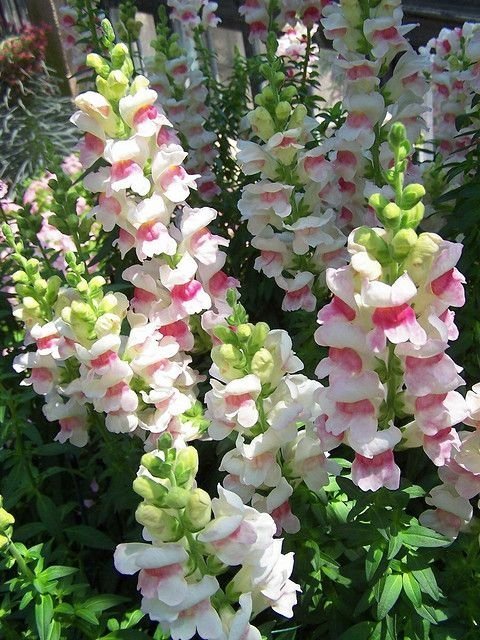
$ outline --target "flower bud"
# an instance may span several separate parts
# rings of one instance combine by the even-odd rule
[[[180,487],[173,487],[168,491],[163,499],[163,505],[168,508],[177,509],[183,509],[187,505],[190,495],[189,491]]]
[[[124,96],[128,88],[129,82],[128,78],[122,71],[118,70],[113,70],[109,75],[107,79],[108,95],[110,99],[118,100]]]
[[[253,355],[251,366],[251,372],[259,378],[262,383],[267,383],[270,379],[274,369],[274,360],[272,355],[266,348],[262,348]]]
[[[45,279],[41,278],[37,278],[34,283],[34,289],[37,294],[42,295],[46,292],[47,288],[47,282]]]
[[[263,107],[258,107],[250,112],[247,116],[253,131],[257,135],[265,142],[271,138],[275,132],[275,127],[271,116],[267,110]]]
[[[289,101],[293,99],[297,94],[297,90],[295,86],[291,85],[288,86],[283,88],[281,92],[280,91],[280,96],[282,100]]]
[[[154,503],[160,503],[168,491],[167,487],[145,476],[138,476],[133,483],[133,491],[149,502]]]
[[[123,64],[125,60],[129,55],[129,51],[127,45],[123,43],[117,43],[112,49],[110,55],[113,67],[113,69],[120,69]]]
[[[39,309],[39,304],[33,297],[29,296],[28,296],[23,299],[23,305],[27,310],[32,311],[36,310],[35,311]]]
[[[425,208],[424,204],[421,202],[417,202],[419,203],[409,210],[404,212],[402,219],[402,227],[408,227],[414,229],[419,225],[424,216]]]
[[[395,235],[392,240],[392,246],[394,253],[395,258],[399,259],[403,259],[409,254],[411,250],[415,245],[417,241],[418,237],[416,233],[413,229],[400,229]]]
[[[165,451],[169,449],[173,446],[173,439],[172,435],[168,432],[165,432],[158,438],[157,443],[157,449],[163,451]]]
[[[401,214],[401,210],[399,206],[392,202],[389,202],[384,208],[381,214],[383,220],[393,221],[392,222],[396,221],[400,218]]]
[[[121,328],[121,319],[117,315],[113,314],[105,314],[98,318],[94,326],[95,335],[99,338],[111,334],[119,335]]]
[[[275,114],[279,121],[286,121],[290,116],[292,111],[291,107],[289,103],[285,101],[280,101],[275,109]]]
[[[399,203],[402,209],[407,210],[412,208],[416,206],[425,195],[426,191],[422,184],[408,184],[404,189]]]
[[[107,61],[101,56],[95,53],[89,53],[86,57],[86,66],[93,68],[96,73],[103,78],[107,78],[107,77],[110,72],[110,66]]]
[[[167,479],[170,475],[172,471],[172,466],[153,453],[147,453],[142,456],[141,460],[141,464],[154,476],[158,478]]]
[[[161,509],[149,504],[141,503],[138,507],[135,513],[135,517],[138,522],[147,528],[152,535],[159,538],[163,541],[173,541],[178,540],[181,535],[181,527],[179,522],[172,516],[166,513]]]
[[[412,279],[417,284],[423,281],[428,274],[435,255],[438,251],[441,238],[435,234],[427,233],[422,233],[419,236],[415,245],[408,255],[404,265]]]
[[[184,521],[187,527],[192,531],[199,531],[205,527],[211,519],[211,499],[207,492],[199,488],[198,488],[191,491],[185,510],[184,517]]]
[[[250,345],[252,349],[257,349],[261,348],[264,344],[266,338],[270,331],[270,328],[268,324],[264,322],[259,322],[253,326],[252,335],[250,341]]]
[[[294,128],[298,127],[302,125],[307,115],[307,108],[302,104],[298,104],[294,109],[290,118],[289,124],[289,128]]]
[[[389,201],[383,195],[379,193],[375,193],[370,196],[369,201],[370,206],[372,206],[379,215],[383,210],[389,203]]]
[[[29,280],[28,277],[24,271],[20,270],[17,271],[12,274],[12,279],[14,283],[17,283],[28,284]]]
[[[192,485],[198,470],[198,453],[194,447],[189,446],[178,451],[175,463],[174,472],[175,478],[178,486],[183,487],[189,487]]]
[[[390,258],[387,244],[385,242],[373,229],[365,226],[357,228],[354,234],[354,242],[363,246],[366,248],[368,253],[382,264],[386,264]]]
[[[4,530],[15,522],[15,519],[13,515],[8,512],[3,508],[0,507],[0,530],[4,531]]]
[[[388,139],[389,143],[392,148],[396,148],[400,146],[406,139],[406,129],[404,125],[399,122],[395,122],[391,127],[390,131],[388,135]]]
[[[212,347],[211,354],[212,359],[219,369],[222,376],[228,379],[242,378],[243,374],[241,370],[244,357],[240,350],[235,347],[231,344],[223,344]]]
[[[253,326],[251,323],[246,323],[238,325],[237,329],[236,334],[238,338],[241,342],[245,342],[249,339],[252,334],[252,330]]]
[[[228,327],[221,325],[219,325],[214,328],[213,332],[216,337],[224,343],[236,343],[236,336],[234,331]]]

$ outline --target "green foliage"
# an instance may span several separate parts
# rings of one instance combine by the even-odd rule
[[[70,153],[78,138],[77,132],[69,122],[72,110],[71,99],[61,96],[58,83],[46,68],[44,73],[31,78],[23,87],[22,94],[8,90],[3,96],[0,106],[0,178],[10,184],[12,192],[27,178],[37,175],[40,171],[50,167],[54,157],[60,158]]]

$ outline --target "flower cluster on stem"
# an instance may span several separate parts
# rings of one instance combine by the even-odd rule
[[[290,580],[293,563],[293,553],[282,554],[282,541],[274,538],[276,527],[270,516],[244,504],[237,495],[219,486],[219,497],[211,500],[208,494],[196,485],[195,478],[198,467],[198,457],[195,449],[190,446],[180,450],[172,449],[170,436],[162,436],[158,442],[158,449],[144,456],[133,488],[143,499],[136,512],[136,518],[143,526],[144,543],[128,543],[119,545],[115,553],[116,569],[125,574],[139,573],[138,588],[142,594],[142,610],[175,640],[188,640],[197,634],[206,640],[260,640],[262,634],[250,623],[250,619],[268,607],[287,617],[291,617],[299,587]]]

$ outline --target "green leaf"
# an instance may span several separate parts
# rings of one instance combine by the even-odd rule
[[[403,545],[403,540],[400,535],[396,535],[390,537],[388,545],[388,553],[387,557],[389,561],[394,558],[399,552]]]
[[[392,574],[394,575],[389,575],[382,579],[383,584],[380,588],[380,595],[377,608],[377,615],[380,620],[384,618],[395,604],[402,590],[402,576],[398,574]]]
[[[417,525],[413,525],[404,531],[400,533],[404,544],[414,547],[440,547],[449,546],[452,542],[452,541],[437,533],[428,528]]]
[[[61,628],[61,624],[57,621],[52,621],[51,627],[50,628],[50,632],[47,640],[60,640],[61,636],[62,629]]]
[[[365,571],[366,577],[368,582],[372,582],[377,571],[383,558],[384,552],[383,548],[376,547],[371,545],[367,553],[365,560]]]
[[[366,621],[355,625],[342,634],[338,640],[372,640],[374,631],[377,626],[377,623]]]
[[[442,595],[435,578],[433,571],[428,567],[423,569],[417,570],[412,570],[412,574],[419,584],[421,591],[426,594],[430,596],[433,600],[437,601]]]
[[[80,618],[93,625],[97,626],[99,623],[97,616],[92,612],[82,606],[82,607],[75,609],[75,615]]]
[[[22,598],[20,603],[19,606],[19,610],[23,610],[33,599],[34,595],[31,591],[27,591]]]
[[[59,511],[55,503],[47,495],[39,495],[36,504],[38,513],[41,520],[51,535],[56,536],[61,530],[61,519]]]
[[[53,602],[50,595],[40,595],[40,602],[35,605],[35,617],[36,625],[40,640],[48,640],[51,629],[53,617]]]
[[[77,525],[75,526],[69,527],[64,530],[67,536],[73,541],[85,546],[98,549],[103,549],[112,550],[116,544],[106,534],[92,527],[85,525]]]
[[[422,595],[420,587],[417,581],[414,576],[410,573],[404,573],[402,577],[403,585],[403,589],[407,597],[415,608],[418,608],[422,606]]]
[[[53,566],[46,569],[40,574],[39,574],[38,578],[47,582],[53,580],[72,574],[79,570],[76,568],[64,566]]]
[[[82,606],[96,613],[101,612],[107,609],[115,606],[123,602],[127,601],[127,598],[119,596],[108,594],[103,594],[96,596],[92,597],[83,602]]]

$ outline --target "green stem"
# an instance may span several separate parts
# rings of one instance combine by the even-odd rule
[[[8,539],[9,543],[6,550],[14,559],[19,569],[26,579],[27,579],[31,582],[35,579],[35,575],[28,567],[24,559],[7,533],[3,532],[3,535]]]
[[[302,94],[306,94],[307,90],[306,83],[308,70],[308,66],[310,55],[312,41],[311,32],[311,28],[310,25],[307,29],[307,36],[305,57],[303,62],[302,77],[301,82]]]

